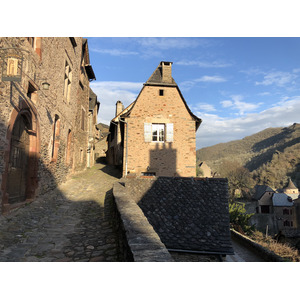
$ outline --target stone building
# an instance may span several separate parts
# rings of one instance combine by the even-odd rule
[[[107,158],[109,163],[122,166],[123,172],[123,176],[131,175],[136,176],[144,175],[167,176],[186,176],[184,177],[196,176],[196,131],[201,123],[201,119],[192,114],[181,93],[178,86],[172,77],[172,63],[162,61],[144,85],[137,98],[137,99],[124,110],[120,101],[117,102],[116,117],[110,122],[110,134],[108,137],[108,143]]]
[[[109,133],[109,126],[105,124],[101,123],[98,123],[97,126],[99,134],[99,140],[96,142],[95,147],[95,158],[101,157],[105,157],[106,156],[107,146],[107,137]]]
[[[97,99],[97,95],[90,88],[89,104],[88,125],[88,135],[89,133],[88,142],[88,150],[87,163],[87,167],[92,167],[95,163],[95,146],[98,141],[99,143],[100,137],[100,132],[97,126],[97,116],[99,111],[100,103]]]
[[[87,40],[80,37],[72,38],[49,37],[45,38],[35,37],[16,38],[0,38],[0,70],[1,74],[0,85],[0,182],[1,189],[0,194],[1,207],[3,212],[20,205],[33,200],[38,194],[42,194],[57,186],[57,184],[65,180],[70,173],[85,169],[87,164],[88,133],[89,91],[89,82],[96,78],[90,64]]]
[[[269,234],[274,235],[280,233],[288,237],[300,236],[300,217],[299,204],[300,196],[298,188],[295,185],[290,178],[285,188],[281,192],[276,192],[271,188],[265,185],[256,186],[256,191],[253,198],[257,203],[256,213],[251,219],[252,224],[256,225],[257,229],[264,232],[268,230]]]

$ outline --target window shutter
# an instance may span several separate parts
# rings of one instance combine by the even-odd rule
[[[166,142],[173,142],[173,123],[167,123],[166,126]]]
[[[145,142],[151,142],[152,138],[151,125],[151,123],[144,123],[144,138]]]

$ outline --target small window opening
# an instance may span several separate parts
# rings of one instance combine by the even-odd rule
[[[142,176],[156,176],[156,172],[142,172],[142,174],[141,172]]]
[[[164,91],[165,90],[161,89],[159,91],[159,96],[164,96]]]

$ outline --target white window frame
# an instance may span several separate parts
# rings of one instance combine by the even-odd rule
[[[173,123],[144,123],[144,136],[145,142],[163,143],[166,142],[173,142]]]

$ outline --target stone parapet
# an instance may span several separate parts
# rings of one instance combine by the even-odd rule
[[[121,181],[114,183],[113,189],[113,193],[115,200],[117,217],[118,221],[116,225],[118,226],[120,248],[124,254],[124,261],[145,262],[172,262],[173,260],[165,246],[161,241],[158,235],[150,224],[140,208],[134,200],[125,192],[125,188]]]
[[[232,229],[231,230],[231,235],[232,239],[235,239],[242,244],[246,246],[255,252],[264,259],[269,262],[284,262],[284,259],[278,255],[255,242],[251,239],[247,237]]]

